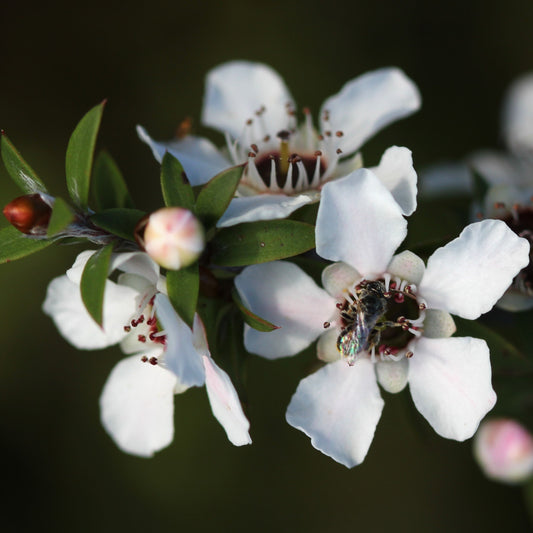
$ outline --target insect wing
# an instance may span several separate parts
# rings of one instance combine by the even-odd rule
[[[364,313],[362,310],[358,310],[357,317],[352,326],[343,331],[339,337],[337,343],[338,348],[343,358],[347,361],[350,366],[354,365],[360,353],[363,352],[366,346],[370,332]]]

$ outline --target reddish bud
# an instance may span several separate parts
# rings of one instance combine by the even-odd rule
[[[51,207],[43,198],[40,194],[36,193],[17,197],[4,207],[3,214],[11,224],[18,230],[26,234],[41,235],[45,234],[49,223],[52,211]]]

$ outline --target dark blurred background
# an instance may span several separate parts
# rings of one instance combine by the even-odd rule
[[[99,423],[98,397],[109,372],[121,356],[118,348],[92,353],[78,352],[64,341],[40,309],[48,282],[69,267],[79,249],[56,247],[0,269],[2,343],[0,373],[0,422],[1,480],[8,497],[1,497],[0,529],[4,531],[259,531],[529,531],[521,490],[487,482],[472,459],[471,444],[439,439],[414,409],[407,393],[386,397],[386,407],[365,464],[350,471],[313,449],[305,436],[284,423],[284,410],[310,360],[296,358],[272,363],[252,357],[248,374],[253,447],[233,448],[212,416],[203,388],[176,397],[176,432],[173,444],[150,461],[128,456],[118,451]],[[475,148],[498,145],[500,104],[506,87],[517,76],[533,68],[533,2],[521,0],[421,1],[267,2],[168,2],[10,2],[0,1],[1,52],[0,67],[0,125],[53,192],[64,194],[64,154],[70,133],[87,109],[108,97],[99,143],[116,158],[140,207],[147,210],[161,206],[157,165],[133,129],[140,122],[158,139],[170,138],[184,116],[195,118],[196,130],[220,143],[222,138],[198,125],[205,72],[221,62],[237,58],[267,62],[282,74],[299,105],[315,110],[346,81],[366,71],[389,65],[399,65],[419,85],[423,98],[423,111],[386,129],[365,146],[366,162],[375,164],[383,150],[394,143],[412,148],[417,169],[444,159],[460,158]],[[19,194],[2,167],[0,197],[3,205]]]

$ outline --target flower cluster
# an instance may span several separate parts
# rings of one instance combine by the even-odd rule
[[[526,209],[513,203],[509,220],[495,216],[470,224],[430,248],[407,235],[407,219],[417,208],[417,175],[409,148],[394,146],[385,149],[378,163],[367,167],[359,150],[365,141],[389,124],[418,110],[421,103],[418,87],[398,68],[383,68],[351,80],[321,106],[316,129],[310,110],[304,107],[300,124],[296,104],[280,76],[264,64],[235,61],[216,67],[207,76],[201,123],[225,134],[225,145],[220,149],[208,139],[194,135],[189,119],[180,124],[175,140],[155,142],[141,125],[136,130],[161,164],[160,179],[165,206],[147,212],[136,207],[116,163],[104,152],[91,161],[104,104],[94,107],[76,127],[67,151],[67,185],[70,201],[52,195],[4,134],[1,153],[11,176],[25,193],[3,209],[10,226],[0,231],[3,262],[21,258],[62,240],[93,244],[92,249],[81,252],[68,272],[50,282],[43,307],[65,339],[78,349],[95,350],[118,344],[126,357],[116,363],[100,396],[101,422],[118,447],[127,453],[147,457],[169,445],[174,436],[174,398],[192,387],[205,386],[213,413],[234,446],[250,444],[250,425],[236,388],[246,387],[240,372],[244,355],[253,354],[270,359],[294,356],[312,346],[319,369],[301,380],[285,412],[288,423],[308,435],[314,447],[349,468],[361,463],[367,454],[385,402],[379,389],[396,394],[408,387],[415,407],[441,437],[462,441],[474,435],[482,419],[496,404],[488,339],[470,335],[467,324],[490,311],[511,286],[529,294],[530,235],[521,225]],[[515,109],[509,113],[520,126],[513,129],[511,148],[522,154],[529,125]]]

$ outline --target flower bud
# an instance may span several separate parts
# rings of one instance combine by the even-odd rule
[[[50,219],[52,211],[51,207],[41,194],[36,193],[17,197],[4,207],[3,214],[12,225],[22,233],[34,235],[45,235]]]
[[[158,210],[148,216],[146,220],[141,222],[144,226],[144,233],[142,239],[142,244],[146,252],[160,265],[168,269],[176,270],[194,263],[204,248],[204,232],[200,223],[190,211],[182,208],[174,207],[166,207]]]
[[[533,474],[533,437],[525,428],[515,421],[510,419],[494,419],[482,423],[477,432],[474,439],[474,454],[484,473],[491,479],[510,484],[523,482]]]

